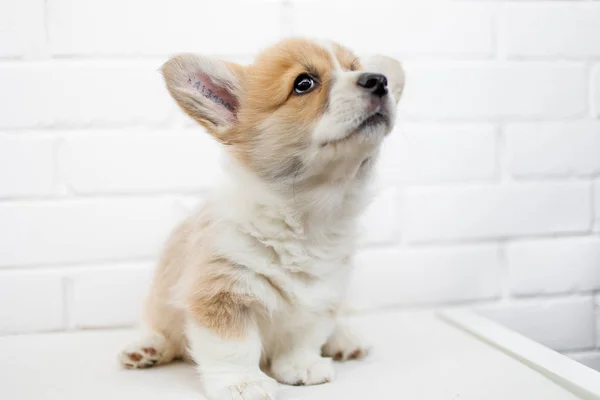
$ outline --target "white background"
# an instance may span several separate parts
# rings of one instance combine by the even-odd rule
[[[364,219],[365,237],[359,256],[352,298],[361,309],[434,306],[449,304],[470,305],[545,344],[600,368],[598,314],[600,275],[600,1],[359,1],[355,2],[180,0],[0,0],[0,334],[129,326],[138,321],[140,301],[145,292],[156,255],[172,225],[185,216],[217,180],[218,146],[178,111],[165,90],[157,70],[171,53],[193,51],[245,62],[266,45],[291,34],[333,38],[361,53],[385,52],[406,62],[407,85],[397,129],[386,143],[380,170],[381,192]]]

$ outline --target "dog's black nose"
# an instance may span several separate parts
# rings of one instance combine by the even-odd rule
[[[387,83],[388,85],[387,79],[384,75],[376,73],[364,73],[359,76],[357,81],[357,85],[372,93],[372,94],[376,96],[381,97],[385,96],[388,92]]]

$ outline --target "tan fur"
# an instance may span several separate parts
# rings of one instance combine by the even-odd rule
[[[219,335],[227,339],[241,339],[245,337],[246,333],[246,329],[251,317],[251,306],[255,299],[248,295],[227,291],[232,282],[225,277],[215,280],[208,279],[199,281],[198,291],[190,296],[187,303],[191,314],[196,320],[212,330]],[[211,293],[202,289],[211,289],[217,293]]]
[[[146,322],[151,329],[163,335],[171,345],[169,349],[169,358],[185,357],[187,343],[184,333],[184,323],[185,317],[181,309],[172,305],[170,301],[172,289],[180,278],[186,266],[185,259],[189,246],[191,232],[196,229],[201,229],[202,225],[196,226],[195,221],[187,220],[173,232],[163,251],[155,272],[153,282],[148,296],[145,303],[144,313]]]
[[[333,61],[329,53],[312,43],[298,39],[291,39],[282,42],[263,53],[247,71],[238,124],[229,133],[237,145],[236,150],[237,157],[249,167],[259,172],[262,177],[269,177],[281,164],[280,160],[291,157],[298,149],[309,145],[308,133],[317,119],[325,111],[331,77],[329,72],[333,67]],[[294,78],[305,71],[317,75],[320,82],[317,88],[304,97],[291,95]]]
[[[239,268],[225,258],[215,255],[210,249],[210,240],[211,224],[201,216],[199,219],[191,219],[186,221],[174,231],[164,250],[156,270],[152,288],[146,302],[146,320],[151,329],[162,334],[173,344],[173,358],[185,356],[187,344],[184,334],[184,326],[185,316],[180,307],[171,304],[174,290],[180,291],[178,297],[184,307],[195,319],[222,336],[228,338],[243,338],[245,331],[245,327],[249,319],[254,299],[235,284],[240,275]]]

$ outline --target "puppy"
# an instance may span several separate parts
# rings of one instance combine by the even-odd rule
[[[177,358],[189,358],[197,364],[207,396],[212,400],[254,399],[275,399],[276,381],[292,385],[313,385],[331,381],[335,375],[332,361],[364,357],[368,348],[338,319],[352,268],[352,259],[356,243],[357,220],[368,201],[367,190],[382,141],[394,125],[396,105],[405,83],[400,63],[383,55],[361,60],[341,44],[290,38],[262,52],[252,65],[244,66],[193,54],[178,55],[161,67],[168,90],[180,107],[226,148],[226,178],[201,209],[178,227],[169,239],[158,266],[145,309],[146,336],[120,353],[120,360],[127,368],[141,368],[167,363]]]

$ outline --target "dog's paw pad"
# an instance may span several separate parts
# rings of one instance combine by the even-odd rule
[[[160,356],[154,348],[152,352],[148,352],[143,349],[132,351],[128,351],[126,350],[121,353],[119,358],[122,364],[127,368],[133,369],[138,368],[147,368],[152,366],[156,364],[159,360]]]
[[[324,350],[323,355],[327,357],[331,357],[335,361],[361,360],[366,357],[369,353],[369,348],[365,347],[351,347],[346,349],[334,351],[330,350]]]
[[[141,350],[146,354],[150,356],[153,356],[157,354],[157,350],[151,347],[146,347]]]
[[[157,346],[145,346],[131,345],[120,353],[119,358],[120,361],[123,366],[129,369],[148,368],[153,366],[161,361],[164,353],[155,347]]]
[[[351,352],[348,357],[349,360],[360,359],[362,359],[368,355],[369,351],[369,349],[367,348],[358,348]]]
[[[359,360],[364,358],[369,354],[370,346],[364,342],[361,338],[351,331],[345,331],[343,332],[336,332],[327,342],[322,349],[322,355],[326,357],[330,357],[335,361]]]
[[[137,353],[133,352],[135,353],[128,353],[127,356],[131,361],[137,362],[141,361],[143,357],[141,354]]]
[[[165,337],[157,333],[155,333],[144,337],[140,340],[129,345],[119,354],[119,362],[125,367],[131,369],[152,367],[157,364],[164,364],[170,362],[176,355],[170,347]]]

